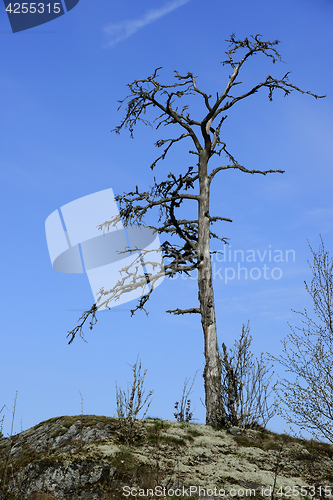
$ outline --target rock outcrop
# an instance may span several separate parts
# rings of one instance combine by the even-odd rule
[[[237,496],[255,496],[271,498],[273,492],[278,498],[311,497],[330,497],[333,480],[333,446],[326,444],[300,440],[266,431],[243,430],[236,428],[228,430],[217,430],[205,425],[180,423],[151,419],[139,421],[140,429],[134,436],[134,443],[124,443],[123,428],[117,418],[99,416],[83,415],[53,418],[17,435],[0,441],[0,500],[53,500],[106,499],[167,497],[172,498],[231,498]]]

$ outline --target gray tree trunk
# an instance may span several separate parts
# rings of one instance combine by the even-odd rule
[[[221,376],[222,370],[218,347],[214,297],[212,279],[212,271],[210,251],[210,234],[209,203],[210,187],[207,172],[208,156],[206,148],[200,153],[199,166],[199,172],[200,194],[198,219],[199,223],[198,228],[198,255],[201,262],[198,268],[198,281],[201,318],[204,336],[205,369],[203,374],[205,389],[206,421],[206,425],[213,425],[217,427],[227,425],[227,416],[223,405],[222,394]]]

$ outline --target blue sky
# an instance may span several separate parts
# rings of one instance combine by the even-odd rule
[[[202,424],[205,419],[203,381],[203,336],[199,316],[169,316],[166,309],[197,307],[197,286],[194,279],[166,280],[156,289],[148,305],[149,316],[139,312],[131,318],[128,305],[98,314],[98,323],[92,332],[86,329],[87,345],[79,338],[68,347],[65,334],[75,326],[81,311],[90,307],[93,299],[86,275],[56,273],[51,265],[45,238],[45,219],[55,210],[76,199],[111,187],[115,193],[152,185],[154,173],[160,180],[171,171],[176,173],[193,164],[193,155],[188,155],[186,146],[180,146],[151,173],[149,166],[159,153],[152,145],[159,136],[149,128],[138,127],[133,141],[126,132],[120,136],[110,133],[124,115],[117,111],[117,100],[127,96],[126,84],[149,75],[161,65],[160,80],[171,81],[174,69],[198,75],[198,85],[208,93],[220,92],[227,82],[228,70],[220,64],[225,58],[226,40],[233,31],[240,39],[260,32],[265,40],[279,39],[283,63],[274,64],[259,55],[246,65],[241,79],[245,88],[266,78],[267,74],[280,78],[289,70],[291,83],[328,97],[318,100],[295,93],[285,98],[277,91],[272,103],[264,90],[229,111],[222,138],[234,156],[249,169],[283,169],[284,175],[252,176],[232,170],[217,175],[212,191],[211,214],[233,218],[233,223],[219,225],[219,235],[230,238],[230,250],[254,251],[257,261],[246,264],[248,270],[268,266],[267,278],[244,279],[245,271],[237,279],[237,262],[214,262],[214,281],[219,343],[231,346],[240,335],[242,324],[250,320],[253,353],[257,356],[263,351],[278,355],[282,348],[280,341],[290,332],[287,323],[297,324],[297,317],[290,311],[312,306],[302,281],[312,279],[307,260],[312,258],[307,239],[317,251],[321,232],[327,249],[333,249],[331,181],[333,117],[332,83],[332,48],[333,6],[330,0],[282,0],[277,4],[266,2],[196,0],[99,2],[97,9],[88,0],[81,0],[73,10],[50,23],[12,35],[4,7],[0,5],[0,101],[1,153],[0,157],[2,233],[1,258],[2,347],[0,353],[0,407],[6,403],[4,433],[10,432],[11,410],[16,389],[18,393],[14,430],[26,429],[47,418],[81,413],[80,390],[86,414],[115,415],[115,381],[123,389],[132,378],[131,367],[138,353],[147,372],[145,388],[155,390],[149,415],[172,420],[175,401],[181,397],[183,381],[199,370],[192,397],[195,418]],[[278,416],[268,426],[278,432],[288,427]],[[225,267],[234,268],[236,278],[225,283]],[[275,255],[282,255],[283,261],[274,263]]]

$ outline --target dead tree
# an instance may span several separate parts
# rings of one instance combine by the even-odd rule
[[[315,97],[324,97],[302,90],[288,81],[288,72],[280,80],[268,75],[264,81],[238,94],[239,74],[244,64],[256,54],[267,56],[274,63],[282,59],[276,48],[280,41],[264,42],[259,34],[240,41],[232,34],[223,64],[229,67],[231,72],[224,90],[218,90],[214,98],[198,87],[197,78],[191,73],[181,74],[175,70],[175,84],[164,84],[160,82],[159,73],[160,68],[156,69],[150,77],[128,84],[129,95],[120,102],[119,108],[125,105],[125,117],[114,130],[118,134],[124,129],[128,129],[132,138],[135,125],[141,123],[157,128],[172,125],[180,134],[173,138],[156,140],[155,146],[162,149],[162,154],[149,166],[153,170],[159,161],[164,159],[175,144],[186,141],[192,145],[189,153],[197,157],[196,168],[190,166],[185,173],[169,173],[167,179],[159,183],[154,179],[155,185],[143,193],[137,189],[116,197],[120,210],[120,218],[125,226],[144,224],[144,217],[150,209],[159,208],[159,218],[157,226],[150,226],[155,231],[166,238],[162,245],[164,264],[164,275],[171,278],[178,273],[188,273],[198,268],[198,304],[192,308],[166,311],[173,314],[200,313],[204,336],[205,368],[203,373],[205,388],[206,423],[217,426],[226,425],[227,417],[223,406],[221,390],[221,365],[218,349],[211,262],[210,238],[217,238],[221,241],[227,242],[211,230],[211,225],[219,221],[233,222],[229,218],[210,215],[210,187],[217,174],[226,170],[233,169],[249,174],[283,173],[283,170],[265,170],[249,169],[237,162],[221,138],[221,129],[227,117],[226,112],[239,102],[264,88],[268,89],[268,98],[272,101],[274,90],[281,90],[286,96],[295,91]],[[129,290],[123,281],[134,274],[124,268],[124,276],[112,290],[106,291],[102,288],[97,304],[83,314],[78,325],[69,334],[71,343],[78,332],[82,336],[82,327],[90,316],[90,329],[97,322],[96,311]],[[193,96],[204,102],[205,110],[201,119],[194,118],[186,101],[187,96]],[[181,218],[176,212],[187,202],[195,202],[197,215],[191,220]],[[143,309],[154,288],[154,283],[160,276],[149,275],[151,289],[143,294],[132,314],[138,309]],[[130,280],[130,288],[141,286],[145,276],[137,276]],[[210,162],[223,156],[227,158],[226,163],[209,169]],[[104,230],[117,223],[116,217],[99,225]],[[180,245],[174,244],[174,237],[181,241]],[[150,112],[152,116],[152,123],[146,118]]]

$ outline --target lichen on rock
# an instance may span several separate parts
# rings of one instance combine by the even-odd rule
[[[263,430],[259,431],[234,428],[227,430],[218,430],[206,425],[163,421],[158,419],[146,419],[140,422],[144,429],[143,437],[131,444],[125,444],[120,437],[121,426],[118,418],[90,415],[55,417],[12,437],[0,440],[0,500],[41,500],[118,499],[124,497],[123,487],[144,492],[159,485],[166,488],[187,487],[191,485],[208,489],[223,488],[228,499],[227,492],[251,490],[258,496],[263,489],[271,487],[276,479],[276,492],[279,488],[308,487],[317,483],[323,487],[332,483],[333,447],[327,444],[301,440]],[[194,492],[191,498],[198,498]]]

